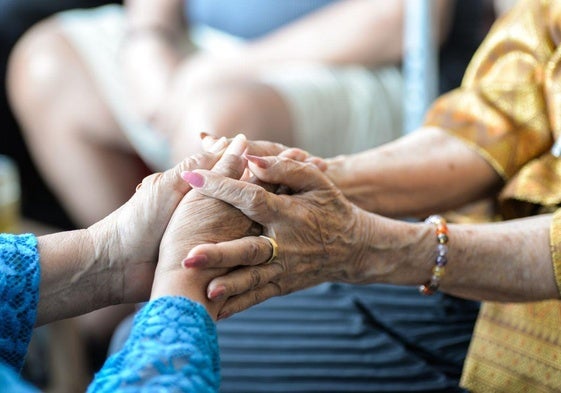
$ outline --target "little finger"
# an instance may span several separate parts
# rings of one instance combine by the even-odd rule
[[[226,319],[233,315],[249,308],[273,297],[282,295],[282,288],[277,283],[271,282],[254,290],[240,295],[228,298],[218,314],[217,320]]]
[[[207,295],[210,300],[221,300],[252,291],[273,281],[284,271],[284,267],[279,263],[270,263],[254,266],[244,267],[232,271],[223,276],[217,277],[210,282],[207,288]]]

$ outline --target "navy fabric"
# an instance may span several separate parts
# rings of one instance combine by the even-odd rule
[[[480,304],[439,293],[429,297],[420,296],[416,288],[384,285],[357,286],[329,283],[282,297],[273,298],[217,324],[222,380],[220,393],[293,392],[330,392],[390,392],[445,393],[466,392],[458,386],[463,364]],[[132,317],[119,326],[112,345],[114,351],[119,350],[130,331]]]
[[[462,367],[479,307],[478,303],[459,299],[438,293],[430,297],[419,296],[416,288],[381,285],[357,286],[341,284],[324,284],[317,287],[282,297],[271,299],[227,320],[221,321],[217,324],[222,370],[221,392],[263,392],[266,385],[266,392],[464,392],[458,385]]]
[[[339,0],[188,0],[186,9],[189,20],[193,23],[203,24],[244,39],[256,39],[282,26],[318,9]]]

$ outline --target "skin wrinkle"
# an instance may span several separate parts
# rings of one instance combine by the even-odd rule
[[[254,289],[260,286],[261,280],[259,269],[253,267],[250,269],[251,285],[250,283],[251,289]]]
[[[257,260],[257,259],[260,254],[260,243],[257,243],[251,242],[246,250],[244,250],[244,257],[245,261],[252,261]]]

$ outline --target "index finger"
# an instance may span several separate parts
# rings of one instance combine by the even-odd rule
[[[262,225],[268,222],[274,215],[275,211],[284,210],[284,202],[276,195],[255,184],[226,177],[212,171],[204,170],[197,170],[182,173],[183,178],[195,189],[201,194],[218,199],[235,207],[252,220]]]
[[[238,179],[242,176],[243,172],[246,167],[246,161],[243,154],[247,147],[247,138],[242,134],[238,134],[230,143],[222,156],[214,166],[211,171],[229,177]]]

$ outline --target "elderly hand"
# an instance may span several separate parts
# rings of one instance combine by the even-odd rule
[[[206,290],[208,284],[213,278],[226,273],[228,269],[184,269],[182,263],[192,248],[200,244],[222,242],[250,235],[258,235],[261,231],[261,227],[246,217],[237,209],[226,203],[214,198],[210,198],[192,190],[180,202],[169,223],[161,242],[159,258],[151,298],[169,295],[185,296],[197,301],[206,306],[211,316],[216,317],[221,304],[208,302]],[[233,140],[212,170],[213,173],[237,179],[241,177],[246,167],[246,162],[242,155],[246,148],[247,143],[244,136],[240,135]]]
[[[144,179],[131,199],[120,208],[102,220],[87,229],[94,243],[96,260],[105,262],[117,273],[112,275],[115,281],[109,285],[114,292],[112,303],[125,303],[143,301],[149,297],[161,239],[173,213],[184,196],[191,188],[181,177],[182,172],[199,168],[211,169],[221,156],[226,146],[226,140],[219,140],[209,152],[192,156],[166,172],[152,174]]]
[[[298,161],[311,163],[323,171],[327,171],[327,163],[322,158],[314,156],[304,150],[297,148],[290,148],[280,143],[261,140],[257,141],[253,140],[247,142],[247,147],[246,154],[257,156],[278,156],[292,159]],[[205,133],[201,133],[202,146],[204,150],[210,149],[218,140],[218,138],[212,135]]]
[[[271,257],[271,243],[264,237],[248,237],[238,240],[216,244],[201,245],[191,250],[185,266],[224,267],[233,267],[241,263],[248,265],[212,281],[209,286],[209,294],[220,293],[222,298],[230,297],[218,317],[222,318],[274,296],[285,294],[327,281],[359,283],[364,279],[361,254],[367,246],[360,241],[367,238],[370,221],[364,217],[368,214],[346,200],[342,194],[318,168],[312,165],[280,157],[265,157],[247,156],[250,169],[260,181],[281,185],[289,190],[290,195],[276,195],[257,185],[225,178],[208,171],[194,171],[190,176],[191,184],[198,192],[217,198],[238,208],[246,215],[263,226],[263,234],[276,240],[278,244],[278,256],[270,263],[263,263]]]

